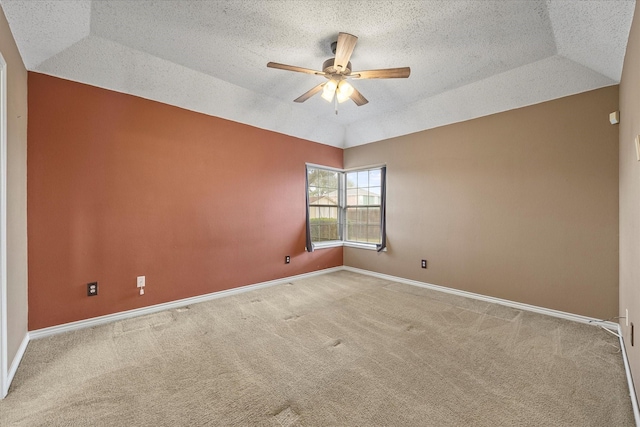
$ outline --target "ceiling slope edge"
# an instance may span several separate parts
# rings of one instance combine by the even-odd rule
[[[344,127],[295,108],[294,103],[287,103],[246,89],[211,76],[97,36],[89,36],[39,65],[33,71],[132,95],[264,129],[315,142],[342,148],[344,139]],[[177,81],[181,84],[166,84]],[[110,58],[120,58],[112,62]],[[202,91],[203,87],[211,90]]]
[[[91,0],[63,1],[46,0],[27,2],[21,1],[1,0],[1,5],[17,44],[20,54],[27,69],[32,70],[48,59],[56,55],[90,35],[91,9]],[[37,40],[37,43],[28,44],[32,40]]]
[[[345,138],[345,148],[361,145],[490,115],[600,88],[617,84],[617,82],[583,65],[559,55],[554,56],[463,86],[411,104],[393,113],[361,121],[347,126]]]
[[[625,53],[636,2],[632,0],[576,2],[547,0],[546,4],[553,32],[558,54],[589,68],[618,82],[620,81]]]

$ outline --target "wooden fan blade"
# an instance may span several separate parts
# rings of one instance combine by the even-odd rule
[[[338,36],[336,50],[336,54],[334,62],[334,67],[340,72],[346,69],[348,63],[352,54],[358,38],[350,34],[341,32]]]
[[[293,101],[296,102],[301,103],[305,101],[317,93],[321,91],[325,83],[322,83],[314,87]]]
[[[356,104],[357,106],[361,106],[366,104],[369,102],[368,101],[358,90],[354,88],[353,92],[350,97]]]
[[[301,67],[283,64],[272,62],[268,62],[267,67],[272,68],[304,73],[318,75],[325,75],[325,72],[310,69]]]
[[[410,74],[410,67],[402,67],[400,68],[381,69],[375,70],[368,70],[364,71],[352,72],[350,76],[357,79],[366,79],[389,78],[408,78]]]

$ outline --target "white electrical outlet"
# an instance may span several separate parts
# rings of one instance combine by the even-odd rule
[[[145,286],[145,276],[138,276],[137,279],[137,287],[140,288],[144,288]]]
[[[627,309],[625,309],[625,319],[626,325],[628,328],[629,324],[629,310]]]

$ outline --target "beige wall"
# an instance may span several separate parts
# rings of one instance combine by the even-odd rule
[[[625,310],[629,309],[629,320],[634,323],[635,338],[637,342],[640,324],[640,164],[637,160],[634,139],[640,132],[640,26],[639,7],[636,3],[636,11],[628,42],[620,87],[620,107],[621,121],[619,127],[619,162],[620,170],[619,181],[620,203],[620,298],[619,302],[620,316],[625,316]],[[626,327],[626,321],[621,321],[623,335],[633,377],[638,381],[640,377],[640,344],[631,345],[630,328]]]
[[[7,133],[8,137],[7,226],[8,263],[7,267],[8,281],[7,295],[8,337],[8,362],[10,366],[27,331],[27,241],[26,218],[26,158],[27,136],[27,73],[7,23],[4,13],[0,7],[0,52],[7,64],[8,110],[8,120]]]
[[[345,168],[386,162],[388,192],[387,209],[388,252],[384,253],[345,247],[344,256],[345,265],[477,293],[598,318],[615,317],[618,311],[618,127],[609,125],[608,114],[618,108],[618,86],[613,86],[532,106],[345,150]],[[421,269],[419,261],[428,259],[428,269]]]

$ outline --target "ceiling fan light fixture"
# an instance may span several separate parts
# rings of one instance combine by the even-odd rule
[[[331,102],[336,92],[337,86],[338,88],[338,84],[334,79],[330,80],[324,85],[322,94],[322,98],[329,102]]]
[[[336,95],[338,103],[342,103],[350,99],[349,96],[343,95],[345,94],[337,90]]]
[[[346,80],[342,80],[338,83],[336,94],[338,102],[342,103],[348,100],[352,94],[353,94],[354,90],[353,86],[349,84]]]

